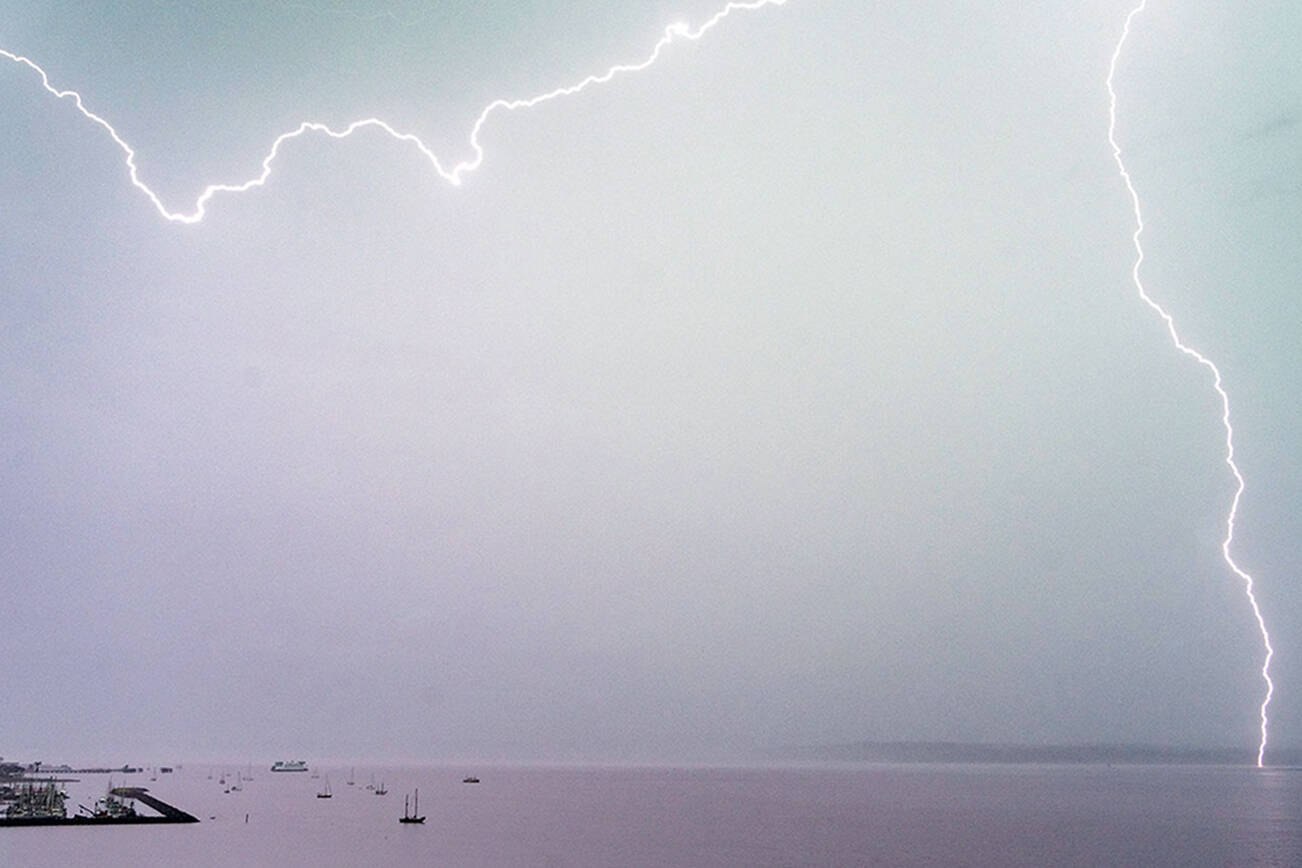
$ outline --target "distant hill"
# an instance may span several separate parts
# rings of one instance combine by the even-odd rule
[[[770,756],[775,759],[818,761],[911,763],[1010,763],[1121,764],[1256,765],[1256,750],[1247,748],[1210,748],[1115,744],[1055,745],[1031,745],[942,742],[881,742],[866,741],[846,744],[791,746],[774,751]],[[1273,766],[1302,766],[1302,748],[1282,748],[1267,751],[1267,762]]]

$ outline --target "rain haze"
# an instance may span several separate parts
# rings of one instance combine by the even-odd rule
[[[1128,4],[885,4],[792,0],[728,17],[699,42],[674,42],[651,69],[484,124],[485,163],[452,187],[413,148],[372,129],[340,141],[310,134],[286,143],[264,188],[213,198],[201,224],[169,224],[129,182],[120,149],[26,67],[0,62],[0,529],[5,756],[96,761],[250,756],[651,760],[748,758],[793,745],[916,740],[1028,744],[1133,743],[1256,749],[1263,647],[1242,588],[1219,551],[1233,490],[1217,396],[1206,371],[1179,353],[1131,283],[1133,214],[1108,144],[1106,74]],[[493,98],[528,97],[645,56],[670,23],[705,21],[721,2],[186,3],[3,3],[3,48],[30,57],[132,143],[143,178],[171,209],[188,211],[206,184],[254,178],[273,138],[309,119],[338,127],[373,115],[422,138],[447,165],[472,157],[468,130]],[[1255,579],[1275,649],[1271,744],[1302,744],[1300,467],[1302,61],[1298,4],[1150,3],[1117,66],[1118,138],[1145,209],[1143,282],[1225,375],[1245,489],[1233,552]]]

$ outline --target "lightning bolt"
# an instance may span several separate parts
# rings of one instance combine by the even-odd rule
[[[576,83],[525,99],[496,99],[482,108],[471,129],[468,141],[474,156],[447,169],[433,151],[416,135],[399,131],[383,120],[373,117],[355,121],[338,131],[320,122],[306,121],[293,130],[279,135],[262,161],[260,174],[242,183],[209,185],[199,194],[190,212],[169,210],[156,192],[141,179],[135,151],[106,119],[87,108],[79,92],[55,88],[45,70],[31,59],[0,48],[0,55],[37,73],[46,91],[59,99],[71,99],[79,112],[89,120],[104,129],[123,152],[131,183],[147,197],[161,216],[175,223],[198,224],[206,216],[208,204],[218,193],[242,193],[264,185],[271,175],[273,165],[285,143],[309,133],[320,133],[335,139],[343,139],[362,129],[376,128],[402,143],[412,146],[428,161],[438,175],[453,186],[459,186],[464,176],[478,169],[485,159],[485,153],[479,139],[483,127],[494,113],[531,109],[549,101],[577,94],[591,87],[608,83],[618,76],[639,72],[655,64],[675,40],[698,41],[734,12],[752,12],[768,6],[783,6],[787,0],[733,0],[696,28],[680,22],[667,27],[648,55],[640,62],[610,66],[604,73],[586,77]]]
[[[1210,359],[1181,340],[1171,315],[1147,293],[1140,276],[1144,253],[1141,241],[1144,225],[1139,197],[1122,157],[1122,152],[1115,135],[1117,96],[1114,86],[1116,68],[1124,46],[1130,34],[1132,21],[1146,8],[1147,0],[1142,1],[1128,13],[1111,58],[1106,83],[1109,99],[1108,138],[1117,167],[1131,199],[1135,226],[1132,238],[1136,256],[1131,273],[1133,282],[1141,300],[1162,319],[1172,342],[1177,349],[1207,369],[1212,375],[1214,389],[1220,399],[1222,410],[1221,420],[1225,431],[1225,460],[1236,482],[1236,488],[1226,520],[1226,533],[1221,545],[1222,557],[1233,573],[1242,580],[1246,596],[1260,633],[1265,652],[1264,661],[1260,673],[1265,685],[1265,695],[1260,707],[1260,738],[1256,762],[1258,768],[1263,767],[1268,737],[1268,709],[1274,690],[1269,668],[1274,653],[1265,621],[1254,591],[1254,579],[1235,562],[1231,552],[1238,508],[1245,489],[1245,481],[1234,459],[1234,432],[1231,422],[1229,397],[1223,386],[1221,372]]]
[[[275,138],[256,176],[240,183],[211,184],[203,189],[190,211],[170,211],[156,192],[141,179],[134,149],[106,119],[87,108],[79,92],[56,88],[43,68],[29,58],[0,48],[0,55],[37,73],[46,91],[58,99],[70,99],[84,117],[104,130],[122,151],[131,182],[167,221],[195,225],[206,217],[208,205],[218,193],[241,193],[263,186],[272,175],[273,165],[287,142],[313,132],[344,140],[359,130],[375,128],[403,144],[413,147],[445,182],[459,187],[464,176],[477,170],[486,158],[479,134],[493,114],[528,109],[607,83],[619,76],[638,72],[653,66],[674,41],[698,41],[734,12],[753,12],[769,6],[783,6],[788,0],[733,0],[695,28],[681,22],[668,26],[648,54],[639,62],[613,65],[602,73],[586,77],[576,83],[523,99],[497,99],[482,107],[467,138],[473,157],[446,168],[435,153],[416,135],[397,130],[382,119],[372,117],[353,122],[338,130],[320,122],[304,121],[298,127]],[[1274,653],[1265,621],[1255,595],[1253,578],[1234,561],[1231,551],[1238,507],[1246,486],[1235,460],[1228,393],[1223,389],[1221,372],[1209,358],[1182,342],[1171,315],[1148,294],[1139,275],[1145,254],[1140,240],[1144,227],[1140,201],[1115,136],[1117,96],[1114,85],[1117,64],[1130,34],[1132,21],[1145,9],[1148,0],[1143,0],[1126,15],[1122,32],[1112,54],[1106,82],[1109,99],[1108,138],[1116,164],[1131,199],[1135,226],[1132,238],[1136,256],[1132,269],[1132,280],[1141,300],[1163,320],[1174,347],[1211,371],[1214,388],[1221,401],[1227,463],[1237,485],[1226,521],[1226,534],[1220,550],[1228,567],[1241,579],[1266,652],[1260,674],[1267,688],[1260,709],[1260,739],[1256,766],[1263,767],[1268,732],[1267,710],[1275,689],[1268,670]]]

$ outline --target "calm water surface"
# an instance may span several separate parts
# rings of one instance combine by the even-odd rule
[[[442,866],[786,866],[809,865],[1079,866],[1302,865],[1302,771],[1190,767],[1008,766],[879,766],[748,768],[460,767],[358,768],[350,787],[348,768],[327,770],[334,798],[316,799],[323,781],[304,774],[274,774],[258,765],[240,792],[225,793],[217,778],[223,769],[191,765],[151,782],[146,775],[114,776],[114,784],[139,785],[203,819],[199,825],[78,829],[0,829],[0,865],[287,866],[437,865]],[[108,777],[91,775],[67,786],[70,805],[89,804],[104,791]],[[424,826],[400,826],[404,794],[419,786]],[[385,797],[365,789],[373,776],[389,785]],[[459,782],[472,771],[483,779],[477,786]]]

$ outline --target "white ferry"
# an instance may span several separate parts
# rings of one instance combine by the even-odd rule
[[[291,761],[275,761],[269,771],[276,772],[305,772],[309,770],[306,762],[302,760],[295,760]]]

